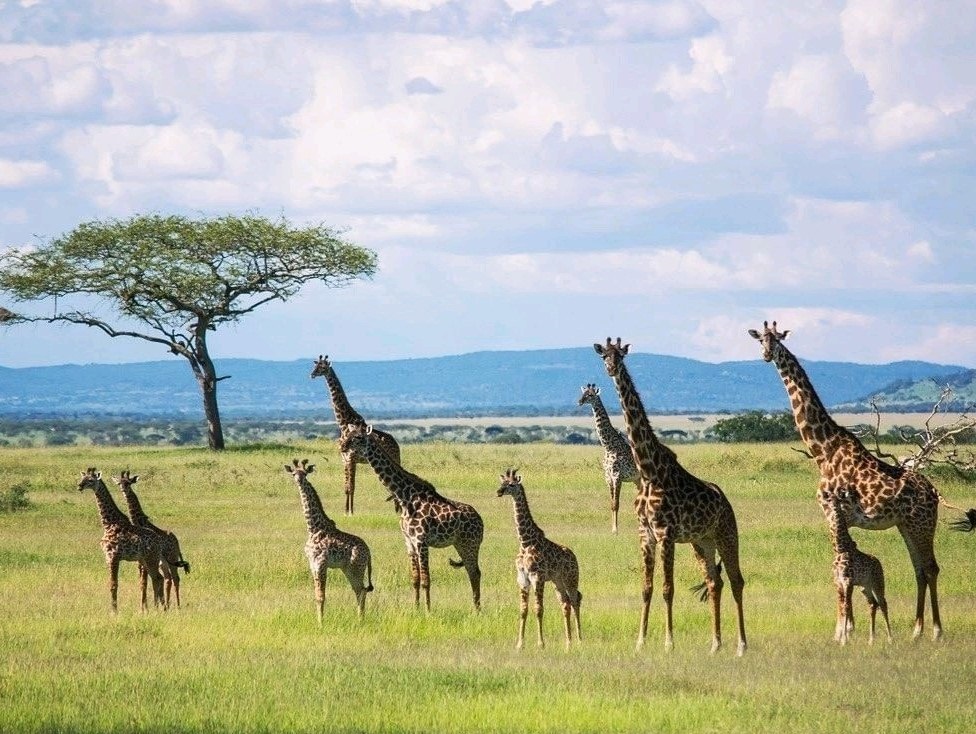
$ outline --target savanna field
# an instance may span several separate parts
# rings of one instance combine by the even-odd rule
[[[853,643],[842,649],[833,640],[835,606],[829,536],[814,496],[818,476],[813,463],[787,445],[696,445],[675,447],[681,461],[696,475],[721,484],[736,510],[739,526],[749,649],[741,660],[735,657],[734,608],[727,583],[723,597],[723,649],[711,656],[709,611],[688,588],[700,581],[689,546],[678,546],[675,565],[675,651],[665,653],[659,563],[647,646],[634,652],[641,596],[633,485],[623,485],[620,535],[612,536],[599,446],[448,444],[403,445],[403,464],[449,497],[474,504],[485,520],[481,614],[474,613],[466,574],[447,565],[452,549],[431,550],[432,612],[415,610],[403,540],[385,491],[367,466],[359,466],[355,517],[342,517],[342,466],[333,442],[324,441],[229,450],[67,447],[0,450],[0,489],[28,484],[29,509],[0,514],[0,732],[569,732],[910,731],[972,732],[976,706],[976,537],[947,529],[958,513],[942,508],[936,539],[944,639],[933,643],[927,609],[925,637],[912,643],[915,583],[906,549],[897,531],[852,531],[861,548],[883,560],[895,641],[867,644],[867,605],[858,591],[854,600],[857,623]],[[109,614],[108,574],[98,542],[102,532],[94,497],[75,488],[81,471],[92,464],[102,470],[119,506],[125,506],[109,476],[127,468],[139,476],[139,497],[155,524],[176,531],[193,572],[182,577],[183,608],[140,613],[136,564],[122,564],[118,616]],[[514,650],[518,608],[513,562],[517,547],[510,498],[496,498],[499,473],[518,466],[535,519],[551,538],[574,549],[581,566],[583,644],[564,650],[560,608],[550,587],[546,597],[546,649],[536,648],[533,614],[528,619],[526,649]],[[374,592],[368,595],[365,621],[357,619],[352,591],[339,571],[329,573],[323,626],[316,625],[311,578],[303,552],[306,531],[295,484],[282,465],[306,457],[317,465],[311,480],[338,527],[366,539],[372,551]],[[945,474],[932,477],[949,502],[967,507],[976,505],[976,489]]]

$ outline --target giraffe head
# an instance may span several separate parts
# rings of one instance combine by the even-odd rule
[[[308,474],[312,473],[314,470],[314,464],[309,464],[307,459],[302,459],[300,463],[297,458],[293,460],[292,465],[285,464],[284,467],[285,471],[292,475],[295,480],[300,483],[304,481]]]
[[[595,404],[599,397],[600,391],[596,384],[588,383],[581,388],[581,397],[579,398],[578,405],[582,406],[586,404]]]
[[[112,476],[112,481],[117,484],[124,494],[131,490],[132,485],[138,481],[138,475],[133,475],[127,470],[121,472],[119,477]]]
[[[749,335],[761,343],[763,350],[763,357],[764,361],[769,362],[773,361],[782,341],[786,339],[790,332],[789,330],[781,332],[777,332],[777,323],[773,320],[771,328],[767,321],[764,321],[763,332],[752,329],[748,330]]]
[[[608,337],[604,346],[598,343],[593,345],[596,352],[600,355],[603,360],[609,376],[614,377],[618,374],[623,362],[624,357],[629,353],[630,344],[622,344],[621,338],[617,338],[616,343],[612,343],[610,337]]]
[[[101,480],[101,473],[94,467],[90,467],[81,473],[81,477],[77,487],[79,491],[83,491],[86,489],[95,489]]]
[[[338,443],[340,452],[344,454],[350,452],[363,456],[370,440],[369,437],[372,432],[372,426],[368,425],[351,424],[342,428]]]
[[[327,376],[331,370],[331,363],[330,363],[327,355],[320,355],[318,359],[314,362],[313,369],[310,375],[310,378],[315,378],[321,376]]]
[[[500,486],[497,492],[497,496],[509,495],[514,497],[524,492],[524,489],[521,483],[521,477],[518,473],[518,469],[510,469],[500,476],[501,482]]]

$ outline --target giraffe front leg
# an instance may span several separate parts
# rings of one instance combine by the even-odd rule
[[[836,587],[836,615],[834,640],[842,644],[842,637],[846,635],[846,629],[847,621],[845,603],[845,586],[843,580],[837,580],[835,585]]]
[[[145,613],[147,610],[147,593],[148,571],[144,562],[139,561],[139,571],[141,595],[141,611]]]
[[[519,569],[517,580],[519,588],[520,598],[520,613],[516,645],[516,649],[521,650],[524,644],[524,635],[529,603],[529,595],[531,584],[526,575]]]
[[[613,534],[618,534],[619,501],[621,486],[621,481],[619,476],[613,476],[608,483],[610,498],[611,520],[611,530]]]
[[[415,605],[419,610],[420,604],[420,575],[419,556],[416,550],[409,550],[409,559],[411,575],[411,581],[415,596]]]
[[[420,546],[418,554],[420,585],[424,592],[425,606],[427,612],[429,612],[431,607],[430,596],[430,587],[431,583],[429,569],[429,549],[426,544]]]
[[[315,605],[317,621],[320,628],[323,622],[326,576],[327,570],[324,564],[316,567],[312,566],[312,572],[314,587]]]
[[[664,600],[666,611],[665,650],[670,652],[674,649],[673,632],[673,597],[674,593],[673,582],[674,544],[667,536],[662,543],[662,562],[664,578],[662,586],[662,596]]]
[[[543,627],[544,591],[545,582],[537,577],[534,579],[535,595],[535,609],[537,621],[538,643],[538,648],[544,648]]]
[[[117,556],[113,556],[108,560],[109,574],[109,585],[111,604],[111,613],[117,614],[117,604],[118,582],[120,560]]]
[[[640,541],[643,571],[642,605],[636,649],[640,650],[645,644],[647,632],[649,611],[653,590],[653,580],[656,549],[656,545],[651,534],[650,528],[642,528]]]

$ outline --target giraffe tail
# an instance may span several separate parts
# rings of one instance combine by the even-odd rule
[[[701,602],[706,602],[708,598],[708,594],[707,581],[704,581],[699,584],[689,587],[690,592],[697,593]],[[716,566],[716,573],[719,578],[721,576],[722,564],[720,559]]]
[[[962,532],[972,532],[976,527],[976,507],[965,512],[965,516],[950,523],[950,527],[954,530]]]
[[[179,568],[183,568],[188,575],[191,569],[190,563],[182,559],[172,564]]]
[[[371,557],[367,562],[367,582],[364,591],[369,592],[374,590],[371,577],[372,571]]]

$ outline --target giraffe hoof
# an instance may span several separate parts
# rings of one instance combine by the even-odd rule
[[[745,641],[740,641],[737,647],[736,654],[737,657],[742,657],[746,650],[747,646]]]

